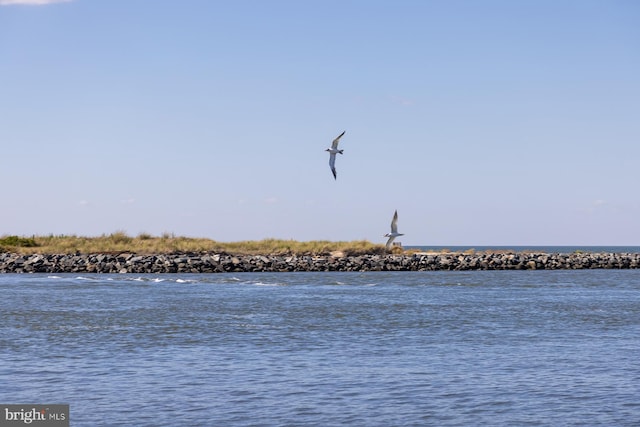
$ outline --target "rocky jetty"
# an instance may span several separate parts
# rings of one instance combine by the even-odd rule
[[[236,272],[306,272],[329,271],[435,271],[448,270],[452,271],[473,270],[600,269],[640,269],[640,253],[577,253],[567,254],[527,253],[490,253],[474,254],[444,253],[434,254],[422,253],[398,255],[325,256],[234,255],[209,253],[184,253],[145,255],[130,253],[108,254],[40,254],[26,255],[11,253],[0,253],[0,273],[201,273]]]

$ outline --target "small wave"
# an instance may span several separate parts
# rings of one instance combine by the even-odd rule
[[[269,283],[257,281],[258,282],[247,282],[247,284],[250,284],[256,286],[281,286],[284,284],[278,283]]]
[[[325,286],[342,286],[347,285],[347,283],[340,281],[337,280],[333,281],[329,281],[322,284]]]
[[[205,283],[218,284],[240,283],[244,281],[234,276],[229,277],[225,275],[221,275],[221,276],[210,277],[204,281]]]
[[[176,279],[175,282],[178,283],[198,283],[198,281],[197,280],[185,279]]]
[[[62,279],[62,277],[61,276],[57,276],[51,275],[52,276],[47,276],[47,279]]]

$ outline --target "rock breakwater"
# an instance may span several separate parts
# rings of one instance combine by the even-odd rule
[[[40,254],[26,255],[10,253],[0,253],[0,273],[200,273],[245,272],[306,272],[329,271],[451,271],[474,270],[595,269],[640,269],[640,253],[583,253],[561,254],[533,253],[499,253],[465,254],[452,253],[430,254],[423,253],[400,255],[325,256],[287,255],[233,255],[210,253],[184,253],[145,255],[131,253],[109,254]]]

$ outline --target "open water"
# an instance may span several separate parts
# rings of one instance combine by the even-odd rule
[[[582,270],[578,271],[528,271],[311,273],[175,275],[0,275],[0,403],[69,403],[71,426],[429,426],[584,426],[640,426],[640,270]]]
[[[492,252],[499,251],[522,252],[532,252],[570,254],[575,252],[596,253],[640,253],[640,246],[535,246],[537,245],[529,246],[448,246],[404,246],[404,249],[415,249],[425,251],[443,251],[460,252],[471,251],[480,252],[487,251]]]

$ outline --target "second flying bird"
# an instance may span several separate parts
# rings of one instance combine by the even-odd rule
[[[338,148],[339,141],[346,131],[343,131],[340,135],[333,140],[331,148],[324,150],[330,152],[329,164],[335,180],[337,178],[337,174],[335,166],[336,153],[343,154],[343,150]]]

